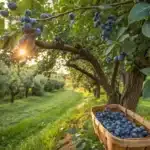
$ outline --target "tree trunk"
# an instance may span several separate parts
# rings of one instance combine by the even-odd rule
[[[11,103],[14,103],[14,93],[11,93]]]
[[[111,96],[109,96],[108,104],[120,104],[120,100],[121,94],[118,92],[116,91],[115,90]]]
[[[100,85],[98,85],[94,88],[93,93],[96,98],[100,98]]]
[[[141,95],[142,88],[144,80],[144,76],[140,71],[135,68],[134,70],[130,72],[126,72],[125,79],[125,86],[124,91],[121,98],[121,105],[122,105],[127,108],[133,111],[135,111],[138,103],[139,102],[139,98]]]
[[[29,88],[26,88],[25,95],[27,99],[28,96]]]

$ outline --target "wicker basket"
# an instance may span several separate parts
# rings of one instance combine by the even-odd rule
[[[93,107],[91,112],[93,125],[94,126],[94,130],[100,141],[104,144],[105,150],[150,150],[150,137],[141,138],[123,139],[117,137],[112,135],[107,129],[105,129],[103,125],[96,119],[95,114],[98,111],[102,111],[105,109],[106,105],[102,105],[104,106],[99,106]],[[112,111],[116,111],[125,113],[128,119],[137,124],[142,125],[150,132],[150,124],[149,122],[144,120],[145,119],[135,113],[127,109],[126,109],[120,105],[112,104],[113,105],[108,105],[106,106],[112,110]]]

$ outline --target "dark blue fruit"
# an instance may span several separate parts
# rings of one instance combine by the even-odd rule
[[[69,12],[69,16],[70,20],[74,20],[75,18],[75,14],[71,12],[70,14]]]
[[[32,25],[29,23],[25,23],[23,27],[23,31],[26,33],[30,32],[32,29]]]
[[[95,17],[99,18],[100,17],[100,13],[99,12],[95,12]]]
[[[8,17],[9,13],[7,10],[1,10],[0,12],[1,16],[6,17]]]
[[[25,12],[25,16],[31,16],[32,12],[31,10],[27,9]]]
[[[9,2],[7,5],[10,10],[16,10],[17,8],[17,6],[15,2]]]
[[[115,56],[114,59],[115,62],[118,61],[118,56]]]
[[[96,117],[101,123],[109,132],[115,136],[122,138],[142,138],[148,136],[149,134],[143,126],[139,126],[139,127],[134,124],[136,123],[133,123],[124,116],[124,114],[119,112],[113,112],[109,109],[106,109],[102,112],[96,112]]]
[[[38,21],[34,18],[30,18],[30,23],[32,24],[36,24],[37,22]]]
[[[147,131],[143,131],[142,134],[144,137],[148,136],[148,132]]]
[[[41,34],[41,29],[39,28],[38,27],[35,31],[36,36],[40,36]]]
[[[123,61],[125,57],[124,55],[120,54],[118,57],[119,62],[120,61]]]
[[[23,22],[30,23],[31,19],[27,16],[21,18],[21,22]]]

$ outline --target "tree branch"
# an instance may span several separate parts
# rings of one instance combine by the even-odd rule
[[[43,19],[37,19],[37,21],[46,21],[58,18],[65,15],[69,14],[69,13],[81,10],[97,9],[103,10],[110,9],[114,7],[115,7],[127,4],[134,3],[133,0],[129,0],[127,1],[118,3],[108,4],[101,5],[97,6],[91,6],[83,7],[75,8],[69,11],[67,11],[63,13],[58,14],[58,15]]]
[[[66,44],[62,45],[56,42],[47,43],[42,41],[35,41],[35,44],[40,47],[46,49],[55,49],[60,50],[60,49],[64,51],[73,53],[74,54],[78,54],[79,53],[78,49],[75,48],[71,46]]]
[[[87,76],[96,82],[99,82],[99,80],[90,73],[81,68],[74,64],[69,64],[71,63],[67,62],[66,65],[67,66],[75,69],[79,71]]]
[[[82,57],[84,57],[87,61],[91,63],[95,71],[96,71],[99,78],[99,81],[101,85],[107,93],[109,95],[113,94],[112,93],[112,90],[107,78],[102,69],[100,64],[96,58],[90,53],[90,51],[80,48],[82,49],[77,49],[69,45],[63,44],[65,45],[61,45],[56,43],[48,43],[40,41],[35,41],[35,44],[40,47],[44,49],[55,49],[64,51],[74,53],[72,54],[77,54],[81,56]]]
[[[111,86],[113,90],[115,90],[116,80],[117,75],[119,68],[119,64],[120,64],[118,60],[116,63],[115,61],[114,68],[114,69],[111,81]]]

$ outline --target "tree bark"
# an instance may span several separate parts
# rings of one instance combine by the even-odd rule
[[[134,68],[133,71],[129,72],[126,72],[125,79],[125,86],[124,91],[121,98],[121,105],[122,105],[128,109],[131,109],[129,110],[135,111],[138,103],[139,102],[139,98],[141,95],[142,88],[144,80],[144,76],[138,69]]]

